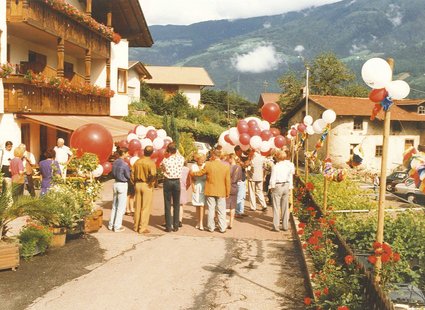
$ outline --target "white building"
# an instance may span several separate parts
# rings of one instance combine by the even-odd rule
[[[161,89],[169,96],[173,95],[178,92],[182,92],[187,97],[190,104],[194,107],[198,107],[201,96],[201,89],[207,86],[214,86],[213,82],[204,68],[196,67],[177,67],[155,66],[146,66],[146,68],[153,78],[145,82],[152,88],[157,89]]]
[[[130,61],[128,67],[128,95],[130,99],[130,102],[136,102],[140,100],[140,92],[141,82],[153,78],[142,63],[138,61]]]
[[[127,133],[129,125],[113,118],[127,115],[130,98],[128,91],[128,47],[150,47],[153,43],[138,0],[67,0],[66,3],[58,2],[0,0],[0,64],[11,63],[15,70],[8,76],[0,80],[0,147],[9,139],[15,144],[25,143],[37,158],[48,148],[54,146],[57,137],[63,137],[67,142],[71,132],[81,125],[90,121],[105,124],[118,137]],[[120,126],[124,126],[121,131],[116,131]],[[117,120],[116,126],[110,125]],[[27,72],[32,72],[32,78]]]

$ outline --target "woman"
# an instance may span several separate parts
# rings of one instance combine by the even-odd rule
[[[185,160],[182,170],[180,181],[180,201],[179,222],[179,227],[182,227],[183,213],[183,206],[187,205],[188,199],[188,195],[187,197],[188,190],[191,184],[191,178],[189,174],[190,170],[187,166],[187,162]]]
[[[46,194],[49,190],[51,186],[51,182],[53,178],[54,175],[61,176],[61,172],[60,170],[59,163],[55,160],[54,159],[56,155],[56,153],[54,149],[50,149],[45,152],[45,155],[46,159],[39,162],[39,169],[41,177],[41,190],[40,195],[42,195]]]
[[[23,149],[18,147],[14,151],[14,157],[10,162],[10,168],[9,166],[11,176],[12,184],[12,196],[15,201],[19,195],[20,196],[23,195],[24,189],[25,179],[24,172],[25,174],[25,169],[24,167],[22,158],[23,158],[24,151]]]
[[[236,154],[231,154],[227,156],[227,161],[230,166],[230,180],[231,184],[230,195],[226,200],[227,209],[230,209],[230,218],[229,222],[228,229],[232,229],[234,221],[235,215],[235,210],[237,203],[238,184],[242,179],[242,167],[236,164]]]
[[[204,191],[205,189],[206,175],[201,176],[192,176],[192,205],[196,207],[196,217],[197,221],[196,228],[200,230],[204,230],[203,223],[205,212],[204,205],[205,207],[205,198]],[[206,156],[201,153],[197,153],[194,157],[196,163],[191,166],[191,172],[197,172],[203,169],[205,165]]]
[[[284,150],[278,150],[275,155],[277,163],[272,168],[269,187],[272,193],[273,209],[273,227],[272,231],[279,231],[280,222],[281,216],[282,218],[283,231],[287,231],[289,228],[289,193],[293,186],[293,175],[295,171],[294,165],[288,160],[286,160],[287,156]]]

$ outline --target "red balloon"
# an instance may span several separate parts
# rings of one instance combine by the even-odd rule
[[[279,148],[283,147],[286,143],[286,138],[281,135],[279,135],[275,137],[274,142],[275,146],[278,148]]]
[[[140,158],[144,156],[144,150],[142,149],[140,149],[137,153],[136,155]]]
[[[158,155],[159,151],[155,149],[154,148],[152,155],[149,157],[152,159],[154,159],[158,157]]]
[[[250,135],[246,133],[241,133],[243,134],[240,134],[239,138],[239,142],[243,145],[248,145],[250,141]]]
[[[260,135],[263,141],[268,141],[273,135],[271,131],[269,130],[264,130],[260,133],[262,134]]]
[[[253,126],[255,127],[249,127],[248,133],[251,137],[254,136],[259,136],[261,133],[261,129],[257,126]]]
[[[127,141],[128,140],[121,140],[120,142],[119,140],[118,147],[121,148],[127,148],[128,150],[129,144]]]
[[[305,131],[306,127],[306,125],[302,123],[300,123],[299,125],[298,123],[297,130],[302,133]]]
[[[151,128],[148,132],[147,130],[146,137],[147,138],[148,138],[152,141],[157,137],[157,133],[156,130],[152,129]]]
[[[124,160],[125,163],[130,167],[131,167],[130,158],[129,157],[125,157]]]
[[[132,139],[129,143],[129,147],[128,147],[130,155],[132,156],[136,155],[139,150],[141,150],[141,142],[137,139]]]
[[[279,116],[280,116],[281,112],[279,105],[275,103],[268,103],[264,104],[261,110],[261,112],[262,118],[270,122],[271,123],[273,123],[278,120]]]
[[[266,152],[261,152],[260,151],[261,155],[265,156],[269,156],[271,154],[271,150],[270,150]]]
[[[388,95],[388,93],[386,89],[384,88],[380,89],[374,89],[370,92],[369,97],[370,100],[374,102],[380,102],[385,99]]]
[[[108,162],[105,162],[101,164],[103,168],[103,175],[108,175],[112,170],[112,166],[111,162],[107,161]]]
[[[88,152],[96,154],[98,156],[99,162],[106,162],[112,153],[113,145],[113,139],[111,133],[103,126],[99,124],[90,123],[81,126],[74,131],[71,136],[70,142],[70,146],[77,149],[77,156],[80,157],[83,153]]]
[[[256,120],[252,119],[248,121],[248,126],[249,128],[254,127],[258,127],[258,124]]]
[[[295,129],[291,129],[290,134],[291,136],[295,137],[297,134],[297,130]]]
[[[158,153],[157,158],[162,160],[164,158],[166,150],[164,148],[159,150],[158,149]]]
[[[226,134],[224,137],[224,139],[227,143],[232,144],[232,142],[230,138],[229,139],[229,134]]]
[[[246,133],[248,132],[249,126],[248,128],[248,123],[244,120],[239,120],[237,126],[237,127],[239,134]]]
[[[277,128],[270,128],[270,130],[273,136],[275,137],[279,135],[280,135],[280,130]]]
[[[170,144],[172,141],[169,139],[164,139],[164,144],[163,149],[166,149],[169,143]]]

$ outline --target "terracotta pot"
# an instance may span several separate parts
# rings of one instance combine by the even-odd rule
[[[66,228],[62,227],[50,227],[49,230],[53,233],[53,237],[51,243],[50,242],[50,247],[61,247],[65,245],[66,241],[66,232],[67,232]]]
[[[0,241],[0,270],[7,269],[12,269],[14,272],[19,265],[19,244],[14,242],[4,242]]]

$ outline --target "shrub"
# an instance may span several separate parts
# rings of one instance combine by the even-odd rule
[[[22,229],[18,237],[22,246],[21,251],[21,255],[24,259],[28,260],[33,256],[38,253],[45,253],[53,237],[53,233],[49,231],[46,227],[39,225],[30,222]]]

